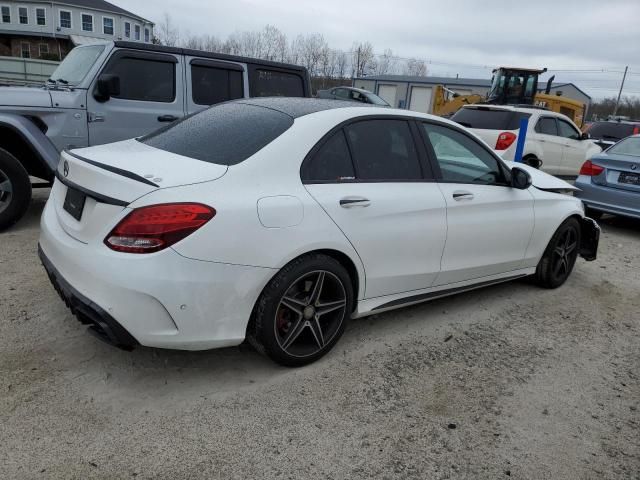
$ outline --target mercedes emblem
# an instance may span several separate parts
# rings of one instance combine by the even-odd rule
[[[63,166],[63,173],[65,177],[67,177],[69,173],[69,164],[67,160],[65,160]]]
[[[637,169],[637,165],[635,164],[633,164],[630,166],[631,170],[635,170]]]

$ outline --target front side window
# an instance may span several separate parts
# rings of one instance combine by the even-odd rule
[[[125,38],[130,38],[131,36],[131,23],[127,22],[124,22],[124,34]]]
[[[251,72],[250,81],[251,97],[275,96],[300,97],[304,97],[304,87],[302,77],[294,73],[284,72],[262,68],[258,68]]]
[[[19,22],[21,24],[28,24],[28,9],[25,7],[20,7],[18,8]]]
[[[135,25],[134,28],[134,36],[135,40],[140,40],[141,30],[141,29],[140,25]]]
[[[276,110],[239,103],[225,103],[204,110],[165,127],[139,139],[143,144],[180,155],[219,165],[235,165],[247,159],[276,139],[293,125],[293,120],[290,116]]]
[[[9,6],[2,6],[1,9],[2,23],[10,23],[11,21],[11,10]]]
[[[148,43],[150,40],[150,30],[147,28],[145,28],[144,31],[144,41]]]
[[[107,67],[104,73],[115,74],[120,78],[120,94],[113,97],[118,99],[169,103],[175,100],[175,63],[170,62],[130,57],[123,57],[114,60]]]
[[[490,185],[503,183],[503,175],[498,162],[486,149],[466,135],[454,129],[438,125],[423,123],[422,126],[432,147],[441,173],[442,181],[454,183],[470,183]]]
[[[558,121],[559,136],[566,138],[575,139],[580,139],[580,133],[570,124],[564,120],[560,119],[557,119]]]
[[[355,173],[351,157],[345,137],[344,131],[341,129],[324,142],[311,158],[304,162],[301,174],[304,183],[312,183],[339,182],[343,180],[350,180],[355,178]]]
[[[355,165],[356,175],[359,180],[381,180],[385,181],[404,180],[422,180],[422,174],[417,151],[408,122],[403,120],[387,119],[364,120],[347,126],[345,130]]]
[[[107,35],[113,35],[114,33],[114,19],[109,17],[103,17],[103,33]]]
[[[87,31],[89,32],[93,31],[93,16],[89,14],[82,14],[81,16],[82,28],[83,31]]]
[[[62,9],[59,13],[59,19],[60,27],[63,28],[72,28],[71,12],[69,11],[62,11]]]
[[[556,136],[558,135],[557,127],[555,118],[549,117],[541,117],[538,121],[536,125],[535,130],[537,133]]]
[[[25,42],[21,43],[21,57],[24,58],[31,58],[30,49],[30,44]]]
[[[198,105],[211,105],[233,99],[243,98],[243,80],[242,71],[231,70],[222,68],[209,67],[205,65],[191,65],[192,91],[192,98],[194,103]]]
[[[36,8],[36,22],[38,26],[45,26],[46,24],[46,10],[43,8]]]

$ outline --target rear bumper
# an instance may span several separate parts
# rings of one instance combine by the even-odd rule
[[[64,279],[46,256],[39,244],[38,254],[54,288],[75,317],[83,324],[90,325],[89,330],[102,340],[128,351],[140,343],[121,325],[103,309],[80,293]]]
[[[592,183],[591,177],[583,176],[579,176],[574,185],[581,190],[575,192],[575,196],[581,199],[585,206],[603,212],[636,218],[640,218],[640,193],[596,184]]]
[[[92,333],[96,333],[111,343],[127,348],[137,344],[150,347],[190,350],[202,350],[241,344],[245,337],[247,324],[256,300],[275,271],[266,268],[201,261],[184,257],[170,248],[154,253],[143,255],[124,254],[108,249],[99,238],[88,243],[81,242],[68,235],[59,223],[54,206],[50,200],[45,207],[41,222],[40,255],[46,270],[54,285],[79,320],[90,325]]]

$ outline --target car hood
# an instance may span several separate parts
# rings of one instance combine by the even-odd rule
[[[49,91],[41,87],[0,87],[0,106],[13,106],[36,107],[43,107],[52,108],[52,100]]]
[[[533,186],[542,190],[574,191],[580,190],[578,188],[565,181],[553,176],[533,167],[524,164],[519,162],[505,161],[509,168],[512,168],[516,166],[528,172],[531,177]]]

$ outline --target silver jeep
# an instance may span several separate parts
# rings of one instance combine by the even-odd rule
[[[61,150],[109,143],[143,135],[184,116],[220,102],[239,98],[265,96],[310,97],[310,85],[306,69],[299,66],[180,48],[117,41],[86,45],[74,48],[42,87],[0,87],[0,230],[7,228],[20,219],[28,208],[33,187],[48,187],[54,178]]]

